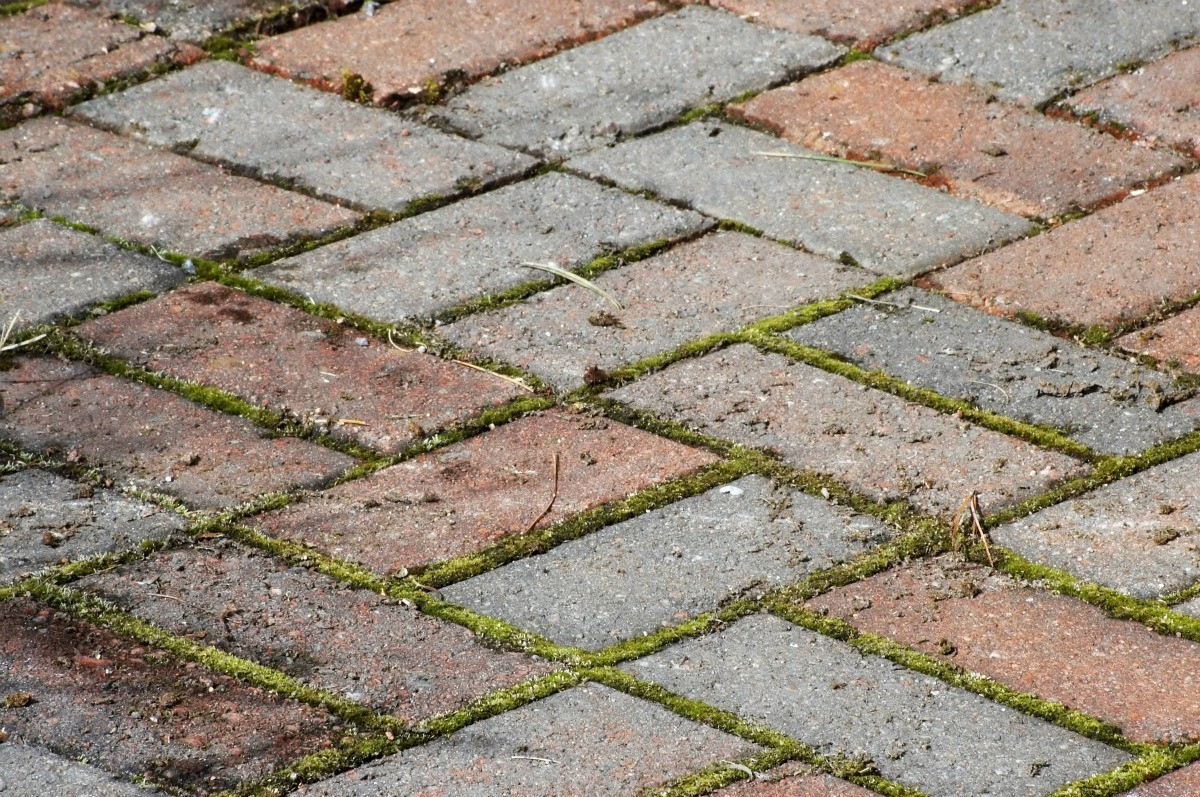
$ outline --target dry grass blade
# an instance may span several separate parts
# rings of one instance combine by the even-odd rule
[[[900,167],[890,163],[878,161],[863,161],[843,158],[821,153],[805,153],[774,151],[755,151],[751,153],[760,156],[811,160],[838,163],[904,174],[924,178],[930,176],[925,173]]]
[[[994,568],[995,564],[987,535],[981,524],[981,512],[978,501],[978,493],[973,491],[963,501],[955,512],[953,519],[951,533],[952,548],[957,552],[960,532],[964,519],[969,517],[974,530],[979,537],[984,547],[990,565]]]
[[[594,283],[578,275],[554,265],[531,262],[521,262],[521,266],[542,270],[577,284],[595,293],[613,304],[615,308],[619,310],[623,309],[622,305],[609,293]]]
[[[35,342],[46,337],[46,335],[42,334],[14,344],[7,344],[12,332],[19,318],[20,310],[17,310],[14,314],[7,325],[0,334],[0,352],[10,351]]]

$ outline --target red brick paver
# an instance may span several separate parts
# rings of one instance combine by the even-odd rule
[[[260,41],[251,65],[336,90],[341,86],[346,72],[358,74],[373,86],[376,101],[384,102],[399,95],[419,94],[430,84],[435,86],[451,77],[473,79],[501,67],[542,58],[563,47],[592,39],[666,9],[655,0],[542,0],[479,0],[469,3],[447,3],[436,0],[414,0],[382,6],[369,15],[363,12]]]
[[[1194,46],[1145,65],[1131,73],[1115,76],[1073,96],[1066,102],[1079,113],[1097,113],[1101,122],[1115,122],[1131,129],[1149,140],[1180,148],[1196,157],[1200,157],[1200,47]]]
[[[929,277],[928,283],[955,298],[996,313],[1011,315],[1023,310],[1074,324],[1096,324],[1112,327],[1142,318],[1164,299],[1183,300],[1200,289],[1200,175],[1190,175],[1036,237],[1019,242]]]
[[[974,4],[971,0],[886,0],[869,4],[847,0],[710,0],[710,4],[721,7],[767,25],[807,34],[816,34],[864,50],[870,49],[900,33],[922,28],[942,18],[955,15]]]
[[[302,503],[262,516],[257,522],[265,531],[310,543],[334,555],[354,559],[382,572],[392,572],[474,551],[531,527],[554,496],[554,469],[558,465],[557,496],[550,511],[536,523],[540,528],[580,511],[619,498],[660,481],[685,474],[716,460],[714,456],[612,421],[557,411],[523,418],[498,429],[313,496]]]
[[[342,733],[342,724],[322,711],[290,701],[193,664],[185,664],[98,627],[25,601],[15,600],[0,605],[0,724],[10,742],[50,747],[69,757],[78,757],[118,775],[140,776],[196,794],[207,794],[234,786],[243,779],[265,775],[274,767],[329,746]]]
[[[298,236],[319,236],[356,221],[357,214],[314,199],[229,174],[184,157],[164,152],[86,126],[59,119],[37,119],[0,133],[0,192],[30,206],[99,228],[103,232],[144,243],[210,257],[236,257],[271,248]]]
[[[1194,763],[1181,769],[1127,792],[1123,792],[1119,797],[1183,797],[1200,793],[1200,763]]]
[[[69,460],[110,469],[112,473],[129,479],[134,486],[175,495],[195,506],[204,508],[225,507],[244,501],[262,492],[320,485],[353,464],[353,459],[317,445],[293,438],[269,439],[249,421],[207,410],[167,391],[97,372],[85,365],[44,358],[21,359],[0,375],[6,409],[0,434],[35,452],[62,452]]]
[[[547,674],[552,668],[519,654],[497,652],[475,642],[470,632],[364,590],[350,590],[324,576],[272,561],[262,554],[217,541],[199,549],[165,552],[143,562],[86,579],[80,586],[175,633],[189,635],[237,655],[279,668],[292,676],[410,720],[459,709],[471,699],[526,679]]]
[[[154,300],[89,322],[78,329],[78,335],[150,370],[213,385],[307,423],[392,454],[425,433],[472,415],[479,408],[497,404],[523,392],[509,381],[414,351],[405,351],[351,329],[215,283],[188,286]]]
[[[1066,122],[1050,120],[1035,111],[988,98],[967,87],[932,83],[925,77],[873,61],[862,61],[763,94],[732,110],[738,115],[817,151],[881,159],[912,169],[936,172],[934,178],[954,191],[1011,212],[1029,216],[1048,216],[1097,205],[1143,183],[1183,167],[1180,158],[1135,146]]]
[[[1152,356],[1170,363],[1179,363],[1184,369],[1194,372],[1200,372],[1200,307],[1193,307],[1158,324],[1124,336],[1116,342],[1126,350]]]
[[[62,106],[71,97],[108,80],[134,73],[160,63],[193,59],[204,54],[195,48],[179,48],[167,39],[147,34],[137,28],[92,12],[59,3],[50,3],[4,19],[0,32],[0,120],[12,120]]]
[[[1121,726],[1127,737],[1144,742],[1190,742],[1200,738],[1200,680],[1194,676],[1200,666],[1200,645],[1190,641],[1156,634],[1139,624],[1110,618],[1099,609],[1078,600],[1019,585],[993,571],[948,557],[895,569],[809,601],[809,608],[823,609],[865,631],[886,636],[975,672],[979,672],[1021,691],[1032,692]]]

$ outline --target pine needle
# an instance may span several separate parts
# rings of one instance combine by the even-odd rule
[[[750,154],[769,157],[803,159],[827,162],[840,163],[879,170],[906,174],[926,179],[929,175],[918,171],[906,169],[887,162],[875,161],[864,161],[848,159],[821,153],[807,153],[776,151],[755,151]]]
[[[554,265],[531,262],[522,262],[520,265],[541,270],[575,283],[597,294],[613,304],[616,309],[623,310],[622,305],[610,294],[599,286],[583,277]]]

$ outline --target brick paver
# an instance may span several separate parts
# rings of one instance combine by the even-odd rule
[[[262,516],[254,522],[266,532],[306,542],[334,555],[354,559],[382,572],[394,572],[478,550],[508,535],[551,524],[574,513],[626,495],[657,482],[688,473],[715,460],[714,456],[605,419],[556,411],[526,417],[469,440],[396,465],[365,478],[311,496],[303,502]],[[557,495],[548,513],[542,514],[554,495],[557,462]]]
[[[473,137],[550,156],[567,157],[667,123],[690,107],[725,101],[748,91],[758,91],[834,61],[843,50],[818,37],[803,37],[754,25],[733,15],[701,6],[689,6],[675,13],[655,19],[474,86],[449,102],[441,117]],[[756,58],[746,59],[745,52],[760,53]]]
[[[346,589],[325,576],[274,562],[263,554],[244,550],[228,542],[208,543],[204,550],[190,549],[162,553],[150,559],[83,580],[78,586],[175,633],[189,635],[242,657],[273,666],[297,678],[412,721],[456,709],[489,691],[550,672],[550,667],[518,654],[496,652],[476,643],[468,630],[434,619],[368,591]]]
[[[472,725],[449,737],[351,771],[307,789],[313,797],[366,797],[384,792],[419,794],[451,793],[465,797],[487,797],[498,794],[553,794],[557,797],[596,797],[634,794],[717,761],[740,758],[759,751],[758,746],[674,715],[662,708],[599,685],[583,685]]]
[[[338,436],[392,454],[429,432],[455,423],[482,409],[523,394],[514,383],[413,350],[404,350],[346,327],[215,283],[204,283],[185,287],[151,301],[86,323],[75,334],[147,369],[212,385]]]
[[[936,76],[944,82],[974,82],[1004,98],[1031,105],[1044,103],[1064,91],[1089,85],[1116,72],[1124,64],[1161,57],[1177,44],[1200,36],[1200,8],[1175,0],[1141,0],[1133,4],[1117,0],[1009,0],[992,8],[877,49],[876,56],[922,73]]]
[[[342,734],[342,723],[322,711],[288,700],[193,664],[182,663],[98,627],[21,599],[0,604],[0,679],[0,723],[11,742],[49,747],[69,757],[78,757],[113,774],[146,776],[152,781],[202,794],[217,792],[247,778],[264,775],[285,762],[328,746]]]
[[[715,609],[727,595],[757,594],[833,565],[888,539],[889,531],[871,518],[832,507],[827,503],[753,475],[565,544],[541,556],[517,562],[442,590],[448,599],[540,633],[562,644],[596,648],[675,624],[689,616]]]
[[[200,508],[228,507],[264,492],[322,485],[354,463],[351,458],[297,438],[270,438],[246,420],[205,409],[169,392],[97,372],[86,365],[45,358],[22,358],[0,375],[6,409],[0,434],[29,450],[61,454],[65,459],[103,468],[131,486],[172,494]]]
[[[121,297],[138,290],[161,291],[182,282],[187,275],[172,264],[125,250],[98,237],[62,227],[48,220],[35,220],[0,231],[0,269],[6,277],[0,281],[0,303],[7,318],[19,310],[22,325],[49,323],[78,314],[95,304]]]
[[[1090,350],[1058,337],[1010,322],[922,290],[906,289],[883,298],[899,307],[862,306],[794,330],[787,334],[801,343],[835,352],[867,369],[884,371],[946,395],[960,397],[1000,414],[1066,429],[1072,437],[1104,453],[1131,453],[1192,431],[1200,420],[1200,401],[1193,399],[1171,404],[1189,394],[1176,389],[1169,377],[1131,364],[1121,358]]]
[[[763,317],[870,282],[872,274],[740,233],[724,232],[674,248],[667,253],[604,274],[592,281],[623,304],[618,312],[601,297],[570,285],[536,295],[524,302],[499,311],[473,316],[442,329],[442,335],[473,352],[522,367],[559,386],[576,386],[585,380],[590,369],[608,370],[663,352],[694,338],[734,330]]]
[[[1193,307],[1171,318],[1142,330],[1128,334],[1118,339],[1117,343],[1126,350],[1152,356],[1193,372],[1200,372],[1200,308]]]
[[[1131,130],[1147,140],[1178,148],[1200,158],[1200,81],[1195,80],[1200,71],[1200,46],[1193,46],[1142,66],[1130,73],[1115,76],[1070,97],[1068,101],[1069,107],[1079,114],[1095,114],[1101,123],[1115,123]]]
[[[791,625],[767,614],[743,619],[717,634],[681,643],[622,668],[676,691],[773,727],[828,754],[866,755],[884,775],[931,794],[988,794],[1018,797],[1049,793],[1065,782],[1109,769],[1128,758],[1122,752],[1004,708],[981,697],[923,675],[900,671],[887,660],[862,655],[840,642]]]
[[[955,298],[1007,316],[1023,310],[1072,324],[1112,327],[1135,321],[1156,309],[1162,300],[1183,300],[1200,289],[1200,175],[1190,175],[1096,213],[930,277],[928,283]]]
[[[764,354],[744,344],[696,359],[684,361],[608,394],[618,400],[680,420],[708,434],[747,445],[775,449],[791,465],[829,474],[880,501],[906,500],[923,509],[946,515],[953,511],[974,489],[989,510],[1009,505],[1044,490],[1059,479],[1083,470],[1074,460],[947,416],[775,354]]]
[[[0,791],[7,797],[44,797],[49,794],[62,795],[87,795],[91,797],[142,797],[154,793],[147,788],[116,780],[96,767],[69,760],[42,748],[17,744],[2,744],[0,748]]]
[[[1008,212],[1029,216],[1053,216],[1102,203],[1142,184],[1183,167],[1181,159],[1115,139],[1068,122],[1051,120],[1029,109],[994,100],[968,87],[934,83],[921,76],[873,61],[861,61],[763,94],[732,110],[737,115],[810,148],[837,155],[845,151],[884,160],[914,170],[935,171],[936,179],[959,195],[974,198]]]
[[[238,257],[278,245],[298,236],[319,236],[356,221],[355,213],[305,196],[226,174],[215,168],[184,157],[159,151],[77,123],[48,118],[34,120],[0,133],[0,151],[6,153],[0,167],[0,191],[28,205],[133,241],[210,257]]]
[[[868,5],[846,0],[708,0],[712,5],[724,8],[758,23],[801,33],[819,35],[861,50],[871,49],[897,34],[924,27],[945,17],[955,15],[973,5],[969,0],[889,0]]]
[[[1192,764],[1174,772],[1127,792],[1123,792],[1119,797],[1175,797],[1196,792],[1200,787],[1200,764]]]
[[[32,469],[9,475],[0,480],[0,584],[57,563],[107,553],[114,553],[134,549],[144,541],[162,539],[180,530],[184,524],[181,518],[153,505],[127,498],[116,492],[70,481],[43,470]]]
[[[74,108],[73,114],[110,130],[162,147],[170,148],[265,179],[305,188],[328,200],[367,208],[401,211],[416,199],[457,194],[466,187],[481,188],[520,174],[535,164],[532,158],[443,133],[384,111],[372,109],[225,61],[207,62],[123,92],[102,97]]]
[[[1034,561],[1066,570],[1078,576],[1139,597],[1154,597],[1181,589],[1195,582],[1200,573],[1197,557],[1200,515],[1200,454],[1194,453],[1112,483],[1097,490],[991,531],[992,539]]]
[[[589,40],[666,10],[657,0],[524,0],[478,0],[472,3],[445,3],[438,0],[416,0],[385,5],[260,41],[251,63],[257,67],[302,79],[328,88],[339,89],[347,71],[361,76],[373,86],[376,101],[383,102],[420,93],[447,80],[473,79],[505,66],[534,60],[579,42]]]
[[[550,263],[569,270],[604,254],[657,240],[678,238],[703,229],[709,223],[698,214],[682,211],[562,174],[552,173],[480,196],[258,269],[252,275],[320,302],[330,302],[347,310],[387,321],[432,315],[468,300],[549,276],[519,265],[524,262]]]
[[[166,38],[147,34],[138,28],[99,14],[60,3],[49,3],[6,18],[0,38],[0,120],[10,121],[60,107],[73,96],[93,89],[108,80],[129,75],[154,66],[195,57],[195,53],[180,50]]]
[[[172,0],[70,0],[73,4],[97,9],[101,13],[112,16],[125,15],[162,29],[173,38],[200,42],[212,34],[240,23],[251,21],[281,8],[277,0],[209,0],[205,2],[176,2]],[[334,12],[343,5],[343,0],[330,0],[322,5]]]
[[[570,160],[571,168],[609,179],[630,190],[650,190],[661,197],[685,203],[706,214],[750,225],[775,238],[796,242],[815,253],[837,259],[847,255],[870,270],[897,275],[912,275],[971,256],[1022,235],[1028,227],[1022,219],[905,181],[848,165],[754,154],[764,152],[780,152],[803,156],[810,151],[764,134],[725,124],[701,121]]]
[[[809,768],[802,765],[791,764],[763,773],[755,773],[755,780],[739,782],[712,793],[717,797],[870,797],[873,793],[862,788],[831,776],[816,774]]]
[[[1099,609],[1078,600],[1020,585],[988,569],[948,557],[909,565],[836,590],[809,602],[808,606],[848,621],[861,630],[886,636],[974,672],[982,673],[1020,691],[1032,692],[1120,726],[1128,738],[1146,742],[1192,742],[1200,735],[1200,684],[1188,677],[1170,678],[1165,674],[1192,672],[1200,661],[1200,644],[1157,634],[1137,623],[1112,619]]]

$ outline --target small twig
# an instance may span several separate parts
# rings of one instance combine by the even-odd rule
[[[561,761],[551,759],[532,756],[513,755],[509,758],[516,760],[525,760],[541,762],[551,764],[561,764]]]
[[[917,309],[935,313],[940,313],[941,309],[921,305],[913,304],[903,305],[895,303],[872,299],[855,294],[844,294],[848,298],[873,305],[891,307],[899,309]]]
[[[347,418],[339,418],[335,420],[335,424],[345,425],[368,426],[369,424],[365,421],[357,419]]]
[[[972,491],[959,506],[955,513],[952,525],[951,536],[953,550],[958,551],[958,540],[962,521],[965,515],[969,515],[974,529],[983,544],[990,565],[994,568],[995,564],[988,539],[981,523],[981,513],[978,501],[978,495],[977,491]]]
[[[184,605],[186,605],[185,601],[175,596],[159,593],[149,593],[150,596],[154,597],[158,597],[168,599],[176,601]]]
[[[4,345],[0,348],[0,352],[14,350],[23,346],[31,344],[40,340],[46,337],[44,333],[31,338],[27,339],[18,343]]]
[[[559,452],[553,453],[553,492],[549,502],[545,508],[522,533],[527,534],[532,531],[541,520],[548,515],[556,500],[558,495],[559,471]]]
[[[452,363],[464,366],[504,380],[518,386],[528,392],[534,392],[532,387],[528,385],[521,379],[501,374],[471,363],[459,360],[451,360]]]
[[[1005,397],[1006,401],[1011,401],[1011,398],[1008,392],[998,385],[993,383],[979,380],[965,380],[969,383],[984,385],[994,388],[998,391]]]
[[[575,283],[597,294],[613,304],[617,310],[623,310],[622,305],[609,293],[594,283],[579,275],[552,264],[545,264],[533,262],[522,262],[520,265],[545,271],[559,277]]]
[[[922,178],[930,176],[925,173],[900,167],[894,164],[878,161],[865,161],[849,159],[820,153],[805,153],[774,151],[754,151],[750,154],[769,157],[790,158],[839,163],[880,170],[906,174]]]
[[[387,333],[389,344],[394,348],[402,352],[407,353],[414,351],[414,349],[400,346],[393,340],[393,329],[389,327]]]

